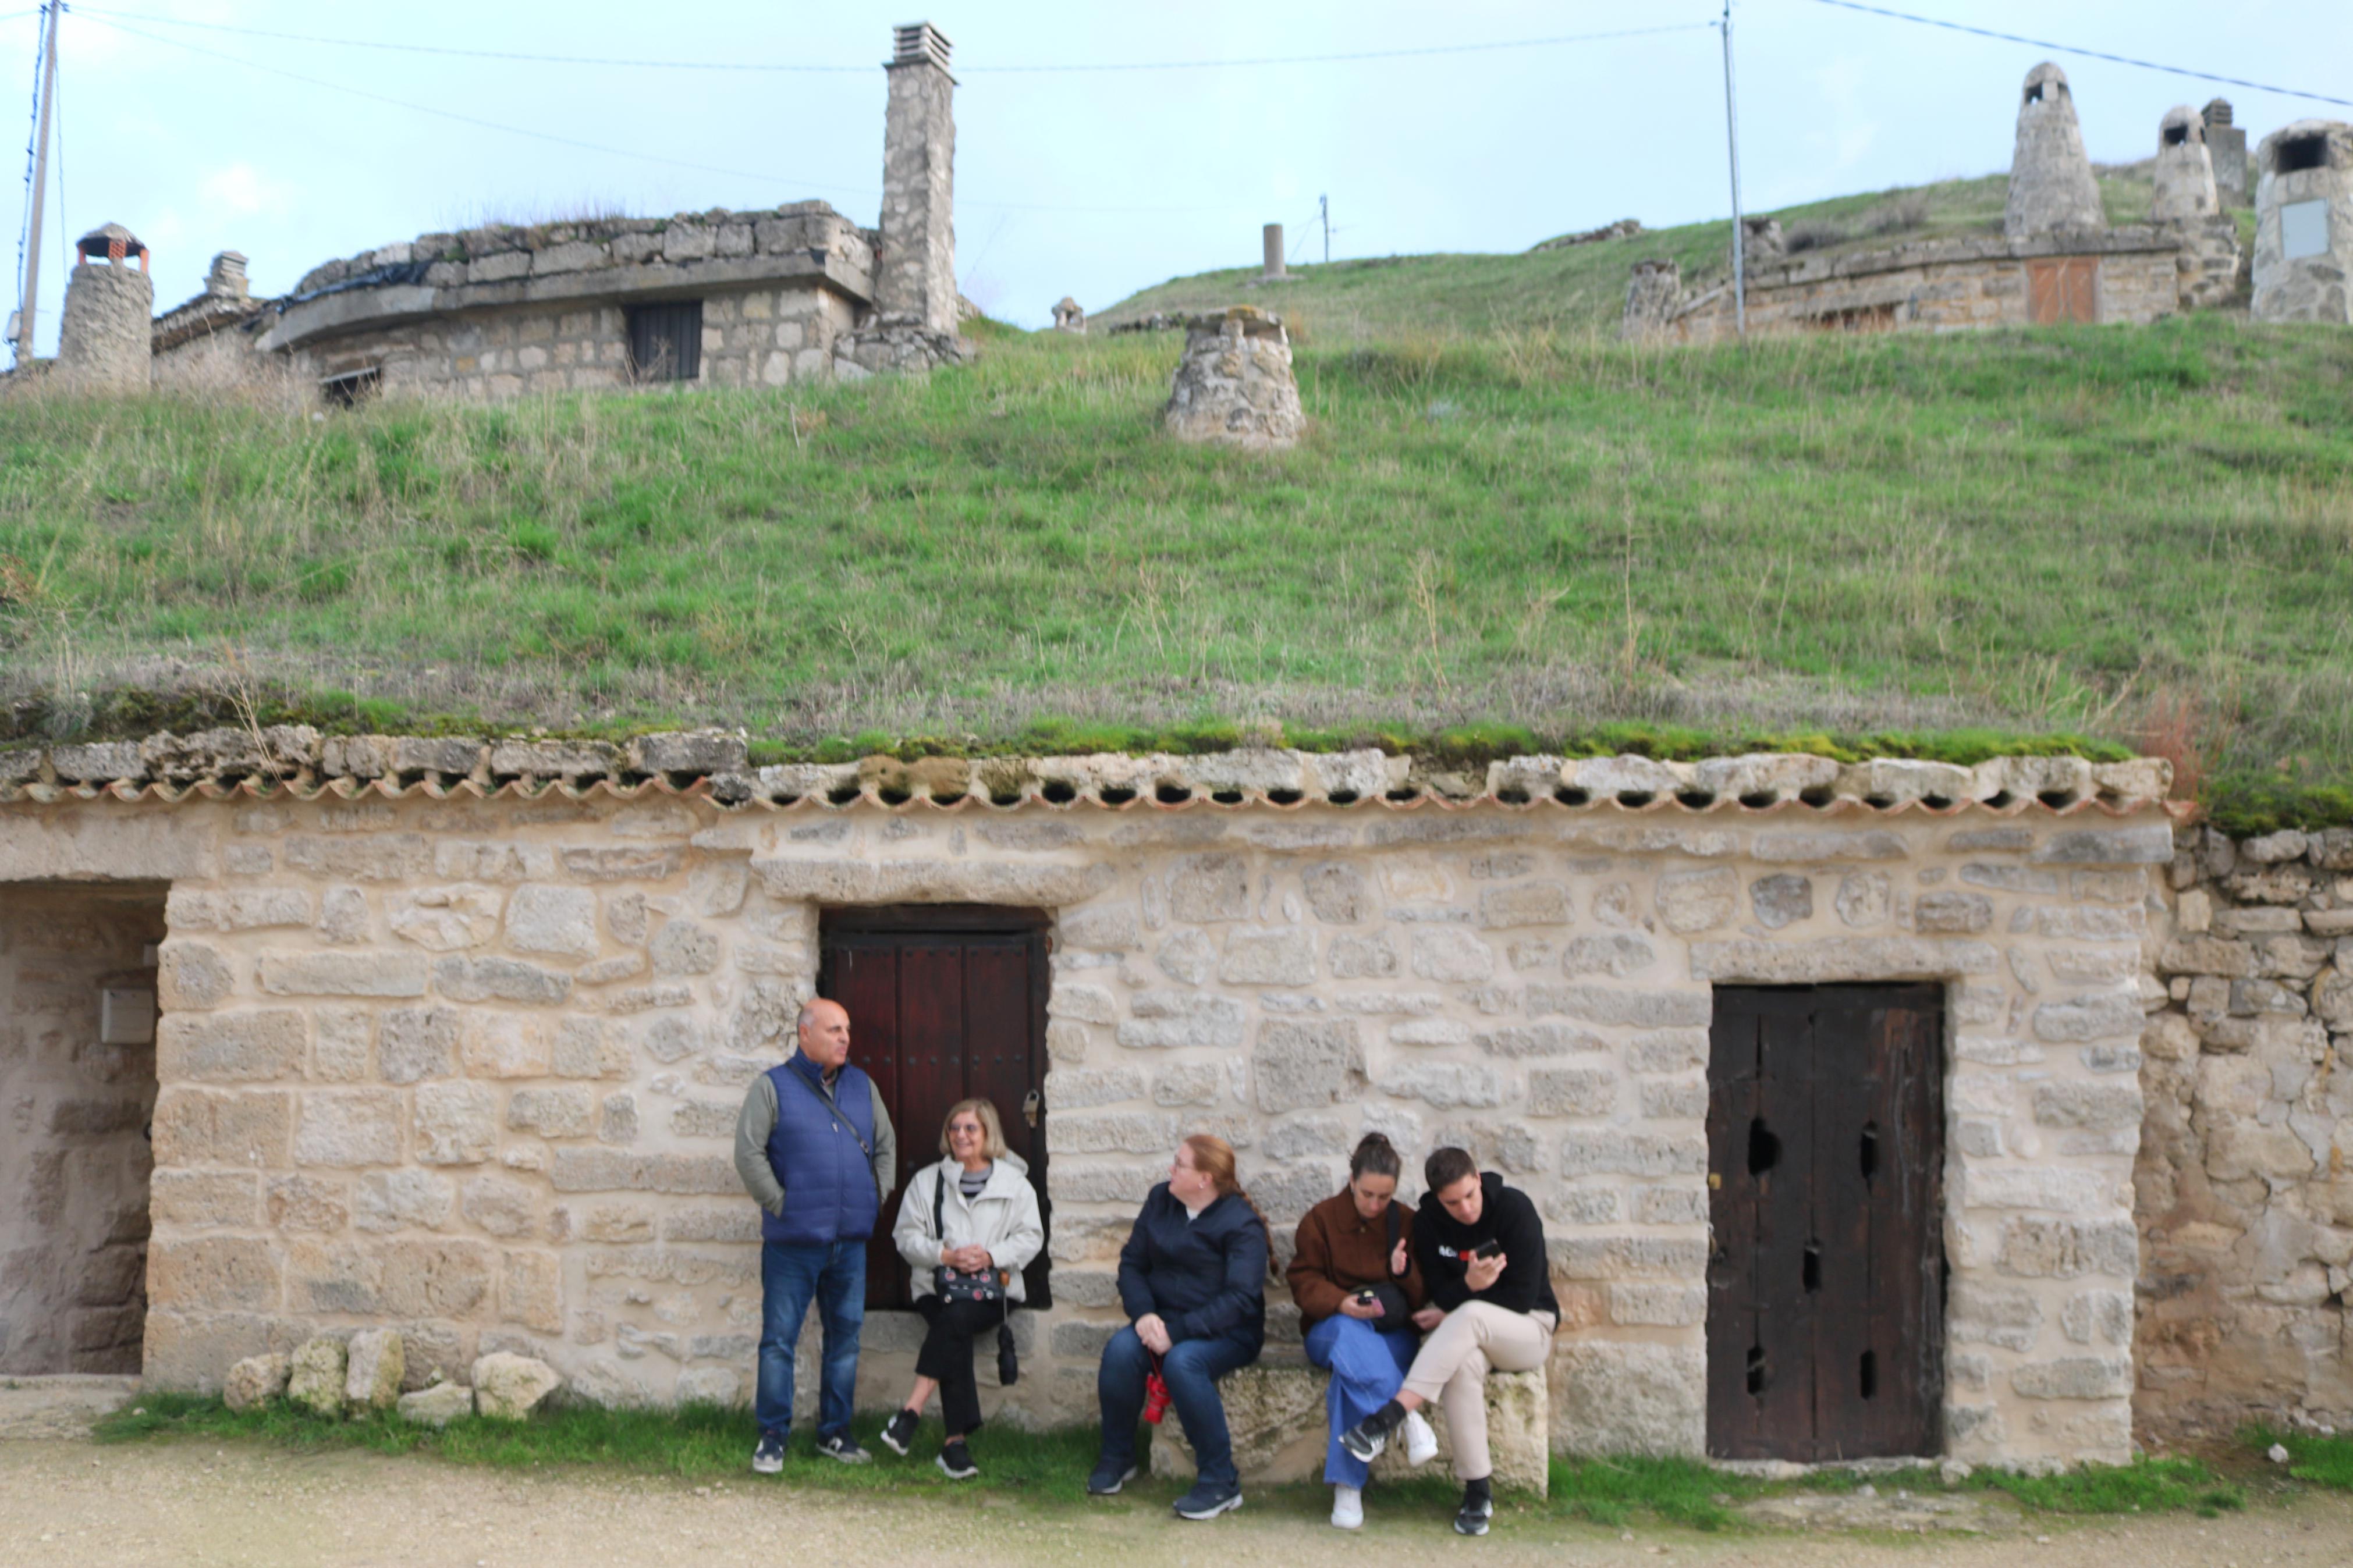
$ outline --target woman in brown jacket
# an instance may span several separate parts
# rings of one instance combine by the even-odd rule
[[[1413,1214],[1394,1199],[1401,1166],[1398,1155],[1386,1135],[1367,1133],[1352,1152],[1347,1187],[1313,1207],[1299,1224],[1288,1280],[1306,1330],[1305,1346],[1311,1363],[1332,1372],[1327,1395],[1328,1447],[1325,1478],[1335,1488],[1332,1524],[1352,1530],[1363,1522],[1361,1493],[1369,1468],[1341,1447],[1339,1435],[1394,1397],[1417,1351],[1416,1318],[1424,1307],[1425,1290],[1412,1244]],[[1417,1412],[1403,1430],[1409,1459],[1419,1465],[1436,1454],[1436,1438]]]

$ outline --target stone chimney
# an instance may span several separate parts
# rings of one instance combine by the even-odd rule
[[[1663,336],[1681,301],[1682,290],[1679,264],[1672,258],[1647,258],[1632,264],[1619,334],[1621,339],[1637,342]]]
[[[1249,306],[1236,306],[1217,313],[1187,318],[1187,340],[1163,416],[1165,427],[1179,440],[1255,450],[1282,449],[1294,446],[1306,426],[1287,334],[1281,319]]]
[[[1262,264],[1261,281],[1276,281],[1287,279],[1284,229],[1281,223],[1270,223],[1262,226]]]
[[[2005,235],[2012,239],[2071,229],[2104,228],[2106,221],[2063,70],[2047,60],[2030,70],[2022,87],[2004,223]]]
[[[2252,317],[2265,321],[2353,322],[2353,124],[2313,119],[2295,121],[2264,138],[2259,146]]]
[[[895,28],[893,58],[887,63],[888,85],[880,255],[873,301],[881,326],[910,326],[954,338],[959,325],[953,218],[954,125],[952,105],[955,80],[948,71],[951,43],[927,21]]]
[[[2245,130],[2234,125],[2232,107],[2227,100],[2217,97],[2205,105],[2200,114],[2220,201],[2227,206],[2246,206],[2249,189],[2249,164]]]
[[[2205,126],[2200,114],[2186,104],[2170,109],[2162,118],[2153,175],[2152,221],[2158,223],[2190,222],[2215,216],[2220,211],[2215,179],[2205,139]]]
[[[58,368],[60,376],[78,391],[121,394],[145,392],[151,383],[153,291],[147,248],[126,228],[110,222],[77,241],[77,260],[66,289]],[[134,255],[140,263],[135,269],[128,264]]]
[[[205,291],[207,296],[242,300],[248,296],[248,258],[244,254],[233,251],[223,251],[213,258],[206,281]]]

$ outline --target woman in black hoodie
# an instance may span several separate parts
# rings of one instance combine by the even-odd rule
[[[1541,1219],[1527,1196],[1493,1174],[1482,1175],[1467,1151],[1450,1147],[1433,1151],[1425,1163],[1426,1190],[1415,1219],[1414,1239],[1430,1304],[1414,1318],[1429,1332],[1397,1397],[1344,1434],[1341,1442],[1350,1454],[1369,1463],[1409,1414],[1436,1400],[1446,1413],[1456,1475],[1466,1487],[1454,1528],[1466,1535],[1486,1534],[1493,1510],[1491,1465],[1486,1437],[1484,1380],[1487,1370],[1526,1371],[1544,1365],[1560,1315],[1552,1291]]]
[[[1092,1495],[1115,1494],[1134,1472],[1135,1426],[1145,1401],[1147,1380],[1156,1370],[1198,1464],[1198,1482],[1175,1506],[1179,1517],[1205,1521],[1240,1505],[1240,1489],[1216,1378],[1258,1358],[1264,1338],[1264,1289],[1271,1247],[1265,1221],[1237,1180],[1233,1150],[1222,1139],[1198,1133],[1179,1144],[1166,1182],[1153,1188],[1121,1252],[1117,1279],[1120,1298],[1132,1323],[1113,1335],[1103,1352],[1097,1387],[1103,1427],[1101,1457],[1086,1485]]]

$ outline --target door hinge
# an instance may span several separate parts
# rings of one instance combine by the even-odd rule
[[[1021,1112],[1027,1125],[1033,1129],[1038,1126],[1043,1108],[1042,1092],[1033,1088],[1025,1095]]]

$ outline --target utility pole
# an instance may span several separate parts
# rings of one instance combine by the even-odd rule
[[[1328,205],[1328,195],[1320,195],[1319,199],[1319,213],[1323,232],[1323,260],[1327,266],[1330,261],[1330,229]]]
[[[19,369],[29,370],[34,363],[35,330],[51,111],[57,68],[57,22],[63,5],[57,0],[45,4],[45,32],[33,175],[33,188],[15,361]]]
[[[1745,299],[1745,227],[1740,199],[1732,41],[1731,0],[1725,0],[1721,27],[1723,43],[1733,224],[1733,256],[1736,334],[1745,342],[1746,332]]]

